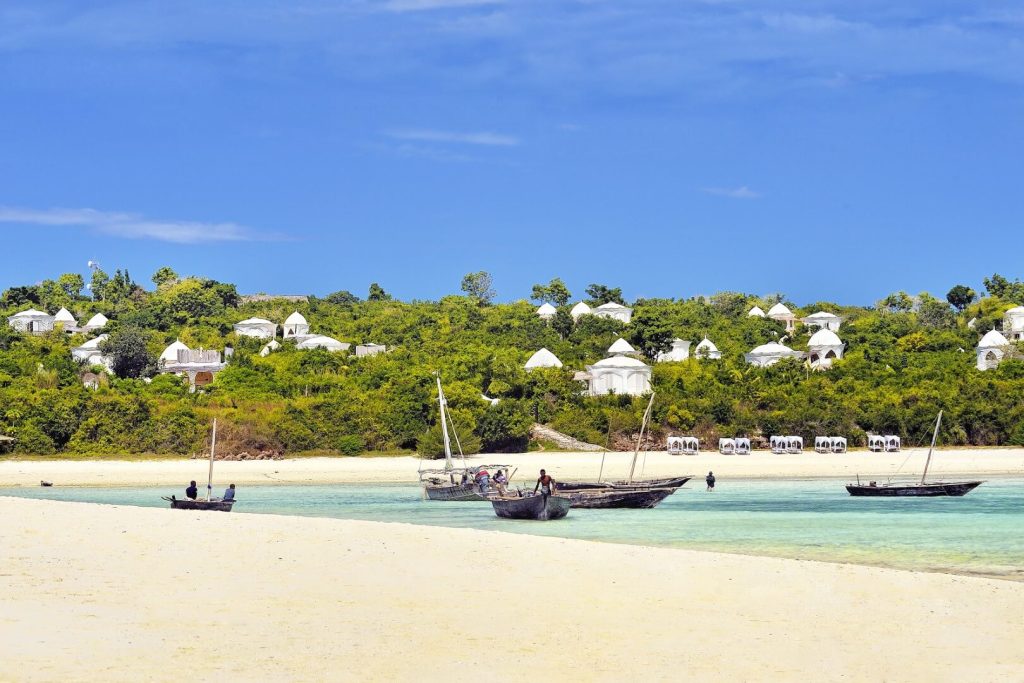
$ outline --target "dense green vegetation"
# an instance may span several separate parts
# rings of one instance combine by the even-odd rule
[[[968,286],[953,287],[947,299],[895,293],[869,309],[821,302],[799,307],[787,302],[799,317],[821,309],[842,315],[846,357],[825,373],[791,360],[763,370],[743,363],[743,352],[785,334],[780,322],[745,315],[755,303],[766,310],[776,299],[725,292],[705,299],[637,301],[630,325],[586,315],[576,322],[568,315],[569,291],[559,279],[533,288],[533,299],[559,305],[559,314],[548,324],[535,316],[535,302],[496,304],[489,274],[473,273],[462,282],[465,294],[432,302],[400,302],[374,282],[365,301],[347,291],[299,304],[278,300],[243,304],[233,286],[201,278],[183,278],[166,268],[154,274],[155,290],[145,291],[126,273],[93,273],[91,297],[81,296],[84,280],[74,273],[36,285],[10,288],[0,298],[4,317],[30,306],[53,312],[67,306],[82,322],[97,311],[109,316],[107,352],[114,355],[118,376],[103,379],[98,390],[84,388],[80,377],[89,369],[74,363],[70,351],[88,338],[58,331],[42,336],[23,335],[0,325],[0,432],[18,440],[1,448],[34,454],[189,453],[202,449],[211,417],[220,417],[222,441],[227,449],[353,454],[413,450],[436,455],[439,446],[433,373],[440,370],[455,423],[465,446],[489,449],[526,449],[530,426],[535,420],[587,441],[620,443],[637,430],[646,399],[621,396],[584,398],[572,372],[603,357],[606,348],[620,335],[652,357],[676,336],[697,342],[707,334],[724,354],[720,361],[694,360],[654,365],[654,436],[690,432],[712,442],[722,435],[837,434],[863,445],[866,432],[902,434],[910,444],[924,441],[938,409],[946,410],[942,439],[947,444],[1024,444],[1024,361],[1013,359],[988,372],[977,372],[973,350],[981,333],[1000,324],[1005,309],[1024,302],[1024,285],[995,275],[983,283],[989,295],[979,300]],[[231,325],[253,315],[280,322],[296,308],[308,318],[312,331],[353,343],[376,342],[388,345],[388,354],[364,358],[321,350],[299,351],[289,342],[267,357],[260,357],[261,341],[235,337]],[[206,390],[191,394],[182,378],[154,374],[156,355],[177,337],[193,348],[235,348],[230,364]],[[562,359],[565,369],[524,372],[526,358],[543,346]],[[595,284],[587,289],[592,304],[622,299],[619,289]],[[805,350],[809,331],[799,328],[785,343]],[[480,394],[503,400],[493,407]]]

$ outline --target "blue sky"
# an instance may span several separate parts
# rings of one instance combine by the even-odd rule
[[[959,281],[977,286],[991,272],[1024,277],[1024,7],[1020,2],[656,0],[554,2],[466,0],[63,2],[6,0],[0,8],[0,287],[34,282],[99,260],[108,271],[125,266],[140,281],[161,265],[237,283],[242,292],[324,293],[346,288],[362,295],[373,280],[401,298],[433,298],[457,291],[464,272],[488,269],[503,301],[528,296],[531,285],[560,275],[577,295],[592,281],[623,287],[626,296],[689,296],[723,290],[784,293],[797,302],[869,303],[896,289],[942,293]]]

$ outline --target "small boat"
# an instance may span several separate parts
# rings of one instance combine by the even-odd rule
[[[172,509],[221,511],[230,512],[236,500],[224,500],[212,497],[212,476],[215,453],[217,429],[217,422],[214,418],[212,433],[208,473],[207,500],[184,498],[186,499],[178,499],[173,495],[169,497],[162,497],[164,501],[169,501]]]
[[[873,481],[866,485],[860,484],[858,476],[858,483],[845,485],[850,496],[867,497],[935,497],[939,496],[954,497],[962,497],[984,482],[980,480],[953,482],[927,481],[927,474],[930,461],[937,437],[942,417],[942,411],[940,410],[935,426],[924,469],[920,482],[916,483],[893,483],[889,482],[881,484]]]
[[[52,487],[53,483],[49,481],[43,480],[40,481],[40,486],[43,487]]]
[[[693,477],[687,476],[669,478],[636,480],[630,482],[623,480],[608,482],[556,482],[556,491],[561,492],[572,492],[586,490],[599,490],[610,489],[626,490],[633,489],[666,488],[676,489],[685,485]]]
[[[569,496],[539,494],[521,497],[491,497],[490,501],[497,516],[502,518],[545,521],[564,518],[568,513],[572,502]]]
[[[605,509],[619,508],[638,509],[649,509],[655,507],[666,498],[675,492],[677,488],[645,488],[621,489],[609,488],[596,490],[589,489],[571,492],[569,496],[572,508]]]

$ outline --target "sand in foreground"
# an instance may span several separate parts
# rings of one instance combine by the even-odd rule
[[[616,545],[478,531],[339,520],[178,511],[0,498],[0,542],[4,555],[0,585],[0,680],[179,681],[183,679],[244,676],[246,680],[683,680],[830,680],[973,681],[1018,680],[1024,665],[1024,583],[850,566]]]
[[[840,477],[853,481],[858,474],[863,478],[884,479],[901,468],[904,476],[920,476],[928,449],[914,449],[898,453],[880,454],[857,451],[841,455],[806,453],[799,455],[775,455],[761,450],[746,456],[724,456],[714,452],[703,452],[698,456],[670,456],[663,452],[650,452],[637,465],[637,476],[657,477],[687,474],[702,476],[712,469],[723,483],[731,478],[761,478]],[[55,485],[114,486],[164,485],[183,490],[191,478],[205,483],[208,468],[203,460],[120,461],[67,459],[59,460],[0,460],[0,486],[38,486],[41,480],[53,481]],[[442,463],[421,460],[411,457],[345,458],[298,458],[275,461],[225,461],[216,464],[215,478],[220,487],[232,482],[242,485],[269,484],[317,484],[395,482],[416,482],[418,466],[437,467]],[[602,453],[542,452],[538,453],[478,455],[467,459],[470,464],[506,464],[518,469],[515,481],[532,483],[540,468],[545,468],[558,479],[596,478],[601,470]],[[939,450],[933,458],[930,477],[944,478],[1024,475],[1024,449]],[[607,480],[627,477],[633,453],[613,452],[605,456],[604,475]]]

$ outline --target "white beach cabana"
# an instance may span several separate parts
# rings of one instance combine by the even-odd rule
[[[787,436],[773,435],[769,438],[770,449],[773,454],[782,454],[786,453],[786,444]]]
[[[639,355],[635,348],[623,339],[619,338],[608,348],[607,353],[610,355]]]
[[[54,317],[44,311],[42,311],[31,308],[8,317],[8,323],[11,328],[19,332],[34,334],[44,334],[53,330],[55,321]]]
[[[802,358],[804,354],[794,350],[782,344],[773,341],[756,347],[750,352],[744,355],[747,363],[760,367],[768,367],[786,358]]]
[[[660,352],[657,357],[657,362],[678,362],[687,360],[690,356],[690,348],[691,342],[677,338],[672,341],[670,350],[664,352]]]
[[[823,327],[814,333],[808,341],[808,359],[812,367],[820,369],[826,369],[830,367],[833,361],[842,358],[845,349],[845,345],[834,331],[827,327]]]
[[[103,328],[105,326],[109,323],[109,319],[102,313],[98,313],[93,316],[81,327],[81,331],[86,331],[84,332],[92,331]]]
[[[818,453],[827,453],[831,452],[831,437],[825,436],[816,436],[815,439],[814,450]]]
[[[786,453],[791,454],[797,454],[802,453],[804,445],[802,437],[793,435],[785,436]]]
[[[63,325],[64,330],[68,332],[73,332],[77,325],[77,321],[67,308],[62,307],[54,316],[54,323]]]
[[[703,359],[716,360],[721,358],[721,354],[716,345],[705,336],[703,340],[698,343],[695,349],[694,356],[699,359]]]
[[[831,437],[830,442],[831,452],[838,454],[847,452],[847,439],[844,437],[837,437]]]
[[[1007,310],[1004,315],[1004,323],[1003,328],[1005,335],[1009,340],[1016,341],[1024,340],[1024,306],[1016,306]]]
[[[546,302],[536,309],[536,314],[543,320],[549,320],[553,319],[557,312],[557,309],[551,304]]]
[[[901,437],[894,435],[885,435],[884,440],[885,452],[899,452],[901,449]]]
[[[835,332],[841,327],[842,318],[830,312],[819,311],[802,319],[803,325],[819,329],[826,329]]]
[[[524,367],[528,371],[540,368],[560,368],[564,365],[552,352],[545,348],[541,348],[529,358]]]
[[[296,345],[298,349],[306,350],[319,348],[334,352],[346,351],[351,347],[351,343],[342,342],[330,337],[323,335],[317,335],[304,339]]]
[[[989,331],[981,338],[976,349],[977,360],[976,365],[977,369],[983,371],[996,368],[1004,357],[1011,351],[1011,342],[999,331],[994,329]]]
[[[734,439],[730,438],[720,438],[718,445],[719,452],[724,455],[731,455],[735,454],[736,445]]]
[[[629,323],[632,315],[633,309],[614,302],[607,302],[593,309],[592,314],[596,316],[617,320],[625,324]]]
[[[582,301],[574,305],[571,310],[570,314],[574,320],[577,320],[580,316],[592,314],[592,310],[590,306]]]
[[[885,436],[873,434],[867,434],[867,447],[870,452],[884,452],[885,448]]]
[[[272,339],[276,337],[277,325],[269,320],[254,317],[240,321],[233,326],[234,331],[240,336],[250,337],[260,339]]]
[[[261,348],[259,355],[264,358],[274,351],[278,350],[282,346],[275,338]]]
[[[310,326],[304,316],[297,311],[295,311],[287,317],[282,327],[282,336],[287,339],[292,337],[301,338],[309,335]]]
[[[651,368],[639,360],[627,355],[613,355],[587,367],[585,373],[579,373],[575,376],[588,382],[588,395],[595,396],[610,394],[631,395],[641,395],[649,393],[651,386]]]
[[[699,455],[699,438],[691,436],[673,436],[667,438],[667,452],[671,455]]]
[[[751,451],[751,446],[750,439],[745,437],[738,437],[734,439],[735,447],[735,454],[740,455],[748,455]]]
[[[355,348],[355,353],[356,357],[363,357],[374,356],[379,354],[386,353],[386,345],[373,343],[359,344]]]
[[[764,311],[760,307],[756,305],[750,309],[747,314],[748,317],[759,317],[763,318],[767,316]]]
[[[796,316],[783,303],[779,302],[770,308],[767,314],[767,317],[780,322],[783,322],[787,331],[792,331],[795,327]]]

